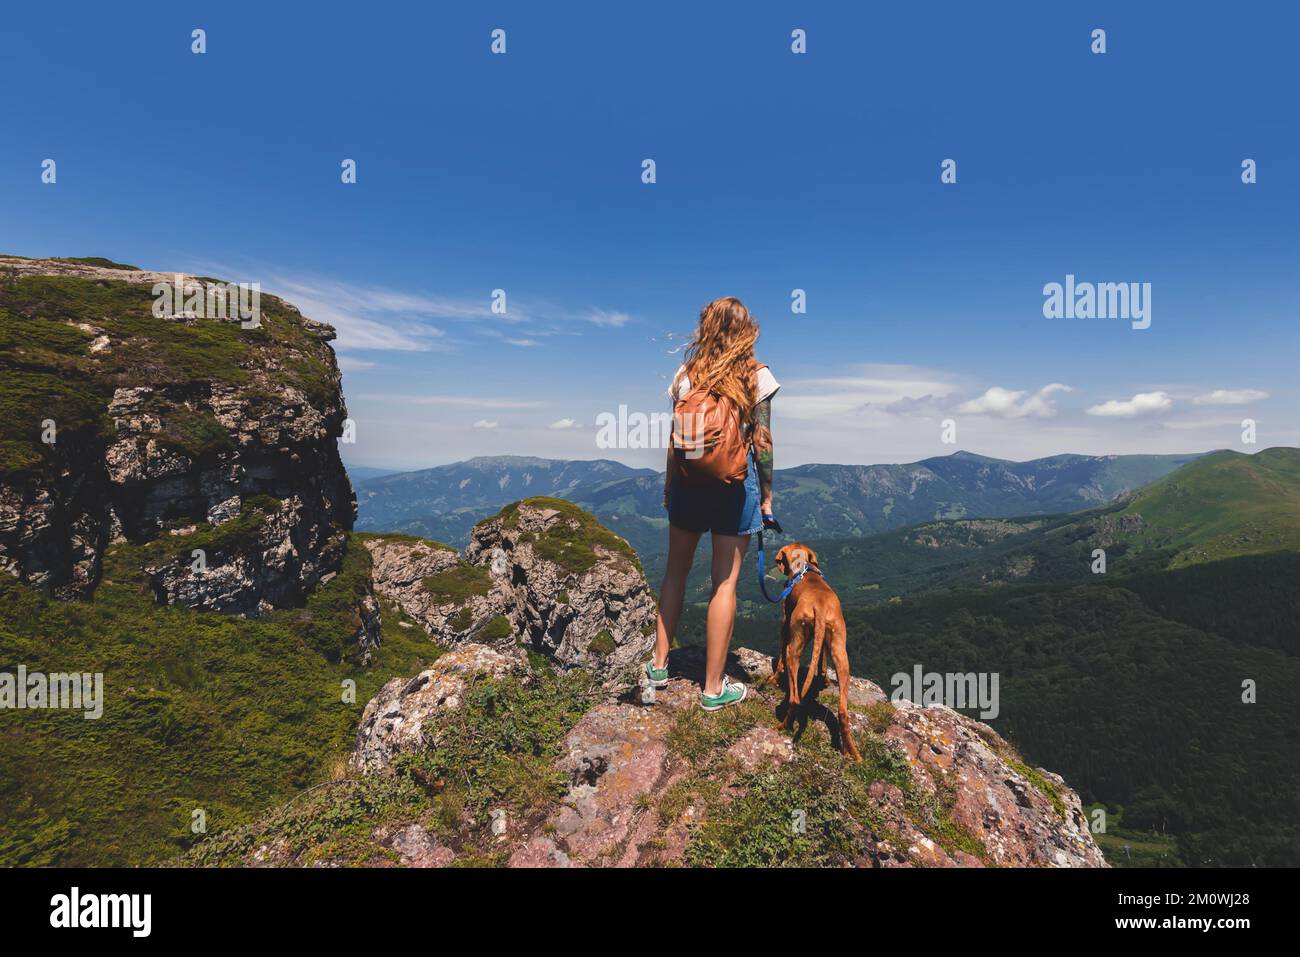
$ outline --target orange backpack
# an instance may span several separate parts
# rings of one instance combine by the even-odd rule
[[[705,390],[692,388],[674,403],[672,446],[674,454],[675,478],[692,485],[744,483],[748,468],[748,443],[742,423],[741,411],[727,398]],[[767,366],[758,363],[756,371]]]

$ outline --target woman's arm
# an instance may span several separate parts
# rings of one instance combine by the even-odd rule
[[[769,399],[760,403],[755,409],[754,443],[760,492],[761,511],[765,514],[772,514],[773,444],[770,428],[771,407]]]

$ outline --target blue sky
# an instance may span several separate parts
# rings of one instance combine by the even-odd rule
[[[0,72],[9,91],[0,157],[0,250],[28,255],[101,255],[159,270],[179,269],[261,284],[339,329],[338,347],[358,443],[343,450],[350,463],[415,468],[480,454],[515,453],[659,464],[661,453],[597,448],[593,423],[600,412],[665,410],[664,390],[700,305],[719,294],[740,295],[763,323],[759,352],[785,386],[773,406],[778,463],[907,461],[945,452],[939,423],[955,420],[958,447],[1019,460],[1058,452],[1170,452],[1239,447],[1242,418],[1258,421],[1259,446],[1300,444],[1296,379],[1300,237],[1300,127],[1295,120],[1297,14],[1290,5],[1102,4],[672,4],[315,4],[299,13],[266,3],[11,6],[0,29]],[[1150,282],[1152,325],[1139,332],[1122,321],[1044,319],[1042,287],[1069,274],[1096,282]],[[40,183],[42,159],[57,159],[58,184]],[[808,314],[790,313],[793,288],[807,290]],[[358,183],[340,183],[342,159],[358,161]],[[507,54],[490,54],[492,29],[506,29]],[[507,316],[490,313],[490,292],[506,290]],[[207,54],[189,52],[194,27],[207,30]],[[940,162],[957,160],[957,184],[940,183]],[[1241,184],[1242,159],[1258,162],[1258,183]],[[807,30],[807,54],[790,52],[792,29]],[[1106,29],[1107,53],[1090,52],[1092,29]],[[656,160],[657,183],[641,183],[642,159]]]

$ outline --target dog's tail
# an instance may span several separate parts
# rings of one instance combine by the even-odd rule
[[[825,617],[819,613],[814,620],[814,638],[811,658],[807,674],[800,693],[800,701],[805,700],[815,676],[821,671],[819,665],[826,635],[829,625]]]

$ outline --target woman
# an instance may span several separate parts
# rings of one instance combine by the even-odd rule
[[[712,533],[712,589],[706,624],[706,674],[699,701],[705,710],[718,710],[744,700],[747,686],[724,677],[724,668],[734,628],[736,588],[750,536],[765,526],[780,529],[772,515],[772,440],[770,430],[770,402],[780,386],[766,366],[758,365],[753,352],[760,329],[744,305],[735,297],[724,297],[705,305],[683,365],[676,371],[669,394],[676,406],[696,389],[695,397],[706,396],[732,409],[747,450],[742,481],[693,483],[682,479],[682,448],[669,448],[664,496],[670,524],[667,564],[660,594],[656,645],[645,672],[654,688],[668,683],[667,659],[683,607],[686,582],[701,534]]]

